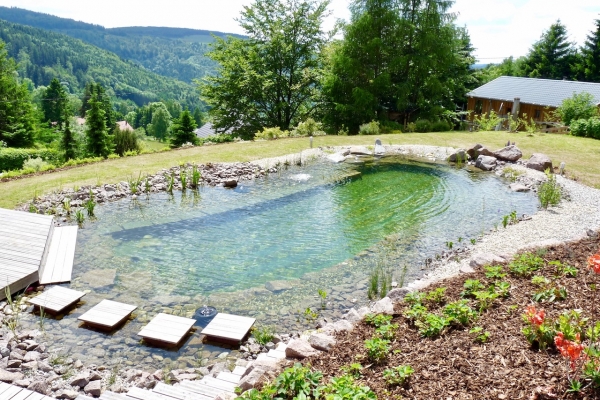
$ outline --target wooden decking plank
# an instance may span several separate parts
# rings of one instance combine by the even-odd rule
[[[231,372],[232,374],[240,377],[246,372],[247,368],[245,367],[240,366],[236,366],[232,372]]]
[[[138,307],[105,299],[82,315],[78,319],[91,324],[98,325],[110,328],[114,327],[130,316],[133,311]]]
[[[0,395],[11,387],[12,386],[7,383],[0,381]]]
[[[241,377],[242,376],[234,374],[231,372],[226,371],[222,371],[217,375],[217,379],[236,384],[240,383]]]
[[[49,400],[53,398],[44,395],[40,393],[35,392],[31,392],[29,395],[25,400]]]
[[[209,376],[205,376],[198,382],[224,391],[234,392],[237,385],[236,383],[223,380]]]
[[[58,286],[55,286],[39,295],[27,301],[33,304],[39,306],[51,311],[59,312],[71,305],[79,301],[86,293]]]
[[[196,322],[195,320],[187,318],[174,316],[168,314],[158,313],[138,334],[138,335],[148,339],[155,340],[171,344],[178,344],[190,330]]]
[[[203,395],[213,399],[218,395],[227,391],[219,389],[200,383],[187,381],[184,381],[179,384],[182,388],[189,390],[191,392]]]
[[[16,386],[10,385],[9,386],[11,387],[6,388],[0,395],[0,400],[7,400],[11,399],[24,389],[21,388]]]
[[[128,398],[126,396],[115,393],[113,392],[107,391],[103,393],[102,393],[99,398],[102,400],[124,400]]]
[[[206,396],[181,388],[181,386],[170,386],[165,384],[161,382],[158,382],[155,387],[152,391],[171,398],[178,400],[213,400],[215,396]]]
[[[26,400],[32,393],[32,391],[26,389],[22,389],[22,390],[13,396],[10,400]]]
[[[131,398],[139,400],[173,400],[173,398],[162,394],[147,390],[135,387],[131,387],[126,394],[127,398]]]
[[[29,270],[32,268],[32,264],[27,263],[18,261],[1,258],[1,265],[4,267],[13,266],[11,267],[21,268],[25,270]],[[38,267],[33,266],[37,271]]]
[[[222,313],[218,313],[212,321],[205,327],[201,333],[209,337],[218,338],[229,340],[241,341],[248,333],[255,322],[254,318],[245,317]]]
[[[23,218],[24,220],[39,221],[39,223],[52,223],[53,217],[46,215],[31,213],[28,212],[11,210],[2,208],[0,211],[0,215],[4,217],[12,217]]]
[[[71,280],[77,235],[78,230],[77,226],[68,226],[55,228],[50,244],[48,255],[45,263],[40,270],[40,283],[45,284],[67,282]]]
[[[8,256],[18,256],[19,258],[26,259],[30,259],[38,263],[39,265],[39,257],[35,254],[19,251],[13,248],[0,248],[0,254],[1,254],[5,255],[8,259]]]

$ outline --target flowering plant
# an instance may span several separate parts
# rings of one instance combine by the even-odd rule
[[[585,347],[580,343],[580,337],[579,332],[576,336],[575,340],[571,341],[564,338],[564,334],[562,332],[558,332],[554,338],[554,342],[557,348],[563,357],[570,359],[570,366],[572,371],[575,371],[576,367],[576,361],[579,360]]]
[[[596,274],[600,274],[600,253],[598,253],[593,255],[588,258],[588,268],[592,269]]]
[[[523,319],[527,326],[521,331],[532,346],[535,342],[540,349],[544,349],[553,342],[554,334],[554,330],[551,324],[547,323],[544,309],[537,310],[535,306],[528,306],[525,313],[522,315]]]

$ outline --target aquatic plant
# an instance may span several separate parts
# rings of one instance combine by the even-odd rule
[[[199,170],[197,165],[193,165],[192,167],[191,180],[191,187],[194,189],[198,189],[201,178],[201,173]]]
[[[318,289],[318,295],[320,296],[321,300],[321,308],[323,311],[326,307],[326,301],[327,295],[326,291],[322,290],[323,289]]]
[[[167,191],[169,194],[173,194],[174,183],[175,181],[174,176],[172,173],[171,175],[166,177],[167,183]]]
[[[96,205],[95,201],[91,198],[84,203],[84,206],[87,212],[88,216],[88,217],[92,218],[95,217],[94,210]]]
[[[180,172],[180,179],[182,187],[182,191],[185,191],[187,187],[187,173],[185,169],[181,169]]]
[[[81,209],[77,209],[76,213],[75,214],[75,218],[77,223],[80,228],[84,226],[83,225],[85,218],[83,211]]]
[[[70,216],[72,208],[71,207],[71,199],[67,197],[66,196],[63,200],[63,207],[68,216]]]

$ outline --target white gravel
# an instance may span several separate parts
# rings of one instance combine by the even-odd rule
[[[465,253],[459,261],[450,261],[427,273],[423,278],[407,285],[412,288],[422,288],[437,280],[453,276],[470,270],[469,265],[473,256],[481,253],[494,254],[509,260],[516,252],[572,241],[576,241],[587,236],[588,231],[600,231],[600,190],[589,187],[557,175],[557,181],[563,189],[563,199],[559,205],[545,210],[540,210],[529,219],[488,233]],[[387,154],[400,154],[418,157],[431,161],[442,161],[455,151],[455,148],[418,145],[387,145],[383,144]],[[344,146],[322,149],[310,149],[300,153],[255,162],[263,167],[267,167],[287,161],[295,163],[316,157],[323,157],[334,152],[340,153],[354,146]],[[518,179],[522,181],[534,181],[543,182],[546,178],[544,173],[526,168],[520,165],[510,164],[511,168],[522,171]]]

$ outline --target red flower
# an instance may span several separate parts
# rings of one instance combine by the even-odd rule
[[[528,320],[532,325],[536,325],[537,327],[541,326],[544,322],[545,316],[545,312],[543,309],[538,311],[536,310],[535,306],[528,306],[526,310],[526,315]]]
[[[576,337],[575,341],[572,341],[564,339],[564,335],[562,332],[558,332],[554,339],[555,344],[557,348],[563,357],[570,359],[570,366],[572,370],[575,370],[575,361],[579,359],[583,350],[584,350],[584,346],[580,343],[580,334],[578,333]]]
[[[600,253],[598,253],[593,255],[588,258],[588,267],[592,269],[595,273],[600,274]]]

